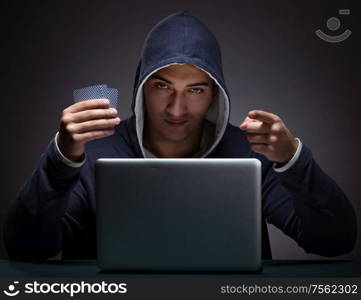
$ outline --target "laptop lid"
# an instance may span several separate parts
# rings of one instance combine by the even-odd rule
[[[256,159],[98,159],[96,163],[97,241],[98,265],[102,270],[175,271],[259,271],[261,267],[261,162]]]

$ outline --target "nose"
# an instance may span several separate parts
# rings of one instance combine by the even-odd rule
[[[175,119],[182,119],[187,113],[187,105],[185,100],[181,93],[179,93],[175,92],[169,100],[169,102],[167,106],[166,111],[171,118]]]

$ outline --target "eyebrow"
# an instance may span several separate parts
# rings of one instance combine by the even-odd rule
[[[164,78],[156,74],[152,74],[150,78],[152,79],[156,79],[166,82],[170,84],[174,84],[169,80]],[[209,86],[209,83],[207,82],[198,82],[196,83],[188,84],[187,87],[202,86]]]

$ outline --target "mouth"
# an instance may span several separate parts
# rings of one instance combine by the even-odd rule
[[[173,127],[181,127],[185,125],[188,121],[186,120],[165,120],[165,122],[169,125]]]

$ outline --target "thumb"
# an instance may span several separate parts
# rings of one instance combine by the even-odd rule
[[[247,124],[252,120],[247,116],[242,123],[241,122],[240,128],[243,129],[247,128]]]

